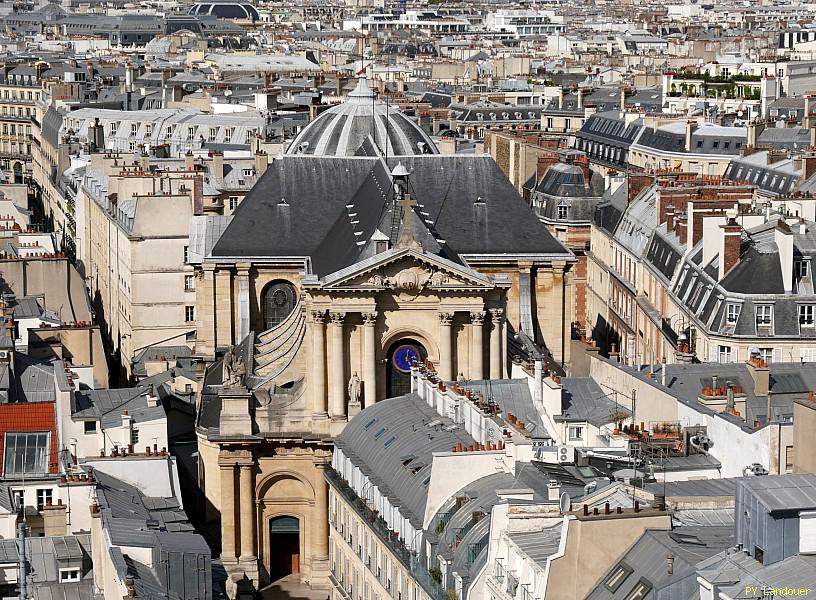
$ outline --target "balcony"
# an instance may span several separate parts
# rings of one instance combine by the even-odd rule
[[[326,467],[324,472],[328,482],[337,493],[347,500],[349,504],[381,542],[385,544],[396,558],[430,597],[439,600],[449,600],[447,593],[443,586],[436,582],[425,568],[420,557],[412,552],[399,537],[397,533],[390,530],[383,518],[369,508],[363,499],[359,497],[343,478],[331,467]],[[366,567],[374,574],[383,585],[387,585],[379,568],[372,567],[370,559],[366,563]]]

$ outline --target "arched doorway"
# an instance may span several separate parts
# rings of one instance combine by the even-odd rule
[[[300,573],[300,520],[293,516],[278,516],[269,520],[269,568],[270,580],[274,582],[288,575]]]
[[[296,288],[290,282],[280,280],[269,283],[264,289],[262,296],[262,301],[264,325],[265,331],[278,325],[288,317],[294,309],[298,301]]]
[[[19,184],[23,183],[23,165],[19,162],[15,162],[13,166],[14,183]]]
[[[386,374],[386,397],[390,398],[410,393],[411,389],[410,376],[410,369],[413,362],[423,362],[427,356],[426,350],[421,343],[411,338],[402,338],[391,345],[387,353]]]

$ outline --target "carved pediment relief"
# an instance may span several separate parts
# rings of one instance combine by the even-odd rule
[[[383,264],[373,265],[334,281],[328,280],[323,288],[330,289],[390,290],[401,296],[416,297],[426,289],[440,291],[456,291],[468,289],[481,289],[486,290],[492,288],[491,282],[483,276],[466,268],[455,265],[439,264],[414,256],[406,256],[397,260]]]

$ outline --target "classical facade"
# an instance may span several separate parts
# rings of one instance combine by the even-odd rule
[[[509,338],[521,330],[547,350],[554,366],[567,361],[571,269],[575,257],[549,234],[488,156],[439,156],[420,143],[427,139],[420,131],[403,131],[400,146],[415,153],[386,159],[371,135],[362,137],[354,156],[308,155],[305,148],[329,148],[323,136],[358,136],[369,121],[360,118],[349,132],[336,115],[328,114],[321,134],[306,146],[296,138],[291,153],[274,161],[233,216],[200,216],[191,236],[190,259],[198,276],[196,353],[206,365],[198,419],[200,481],[212,523],[220,521],[222,557],[231,577],[230,590],[259,585],[294,572],[313,585],[328,585],[327,489],[323,469],[330,462],[333,440],[361,409],[381,399],[410,393],[410,369],[415,363],[430,361],[444,380],[506,377]]]

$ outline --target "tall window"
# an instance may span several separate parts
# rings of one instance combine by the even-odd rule
[[[229,199],[229,209],[233,211],[238,208],[237,207],[239,203],[239,197],[237,196],[230,196]]]
[[[772,313],[773,307],[770,305],[760,305],[756,307],[756,325],[759,327],[770,327],[772,324]]]
[[[800,326],[813,327],[814,325],[814,305],[799,305],[798,309],[799,317],[799,322]]]
[[[718,361],[721,363],[728,363],[732,362],[732,351],[731,346],[721,345],[718,348]]]
[[[48,473],[48,462],[50,438],[50,434],[46,432],[40,433],[6,433],[5,438],[4,469],[4,477],[20,477],[30,475],[43,475]]]
[[[759,352],[759,357],[766,363],[773,362],[774,356],[774,349],[765,347],[763,348],[758,348]]]
[[[41,512],[52,502],[52,489],[48,488],[43,489],[37,489],[37,510]]]
[[[739,317],[740,313],[741,306],[738,304],[727,304],[727,323],[732,324],[736,323]]]
[[[185,322],[194,322],[195,320],[195,307],[193,306],[185,306]]]
[[[185,275],[184,278],[184,285],[185,291],[191,291],[195,289],[194,282],[194,276],[192,275]]]
[[[283,281],[277,281],[269,284],[265,289],[263,293],[263,312],[265,329],[270,329],[279,324],[288,317],[297,303],[297,293],[295,287],[290,283]]]
[[[131,136],[136,136],[138,131],[138,124],[136,123],[131,123]]]
[[[803,278],[808,277],[808,271],[809,271],[808,267],[809,263],[805,261],[795,261],[794,264],[795,276],[800,279]]]

